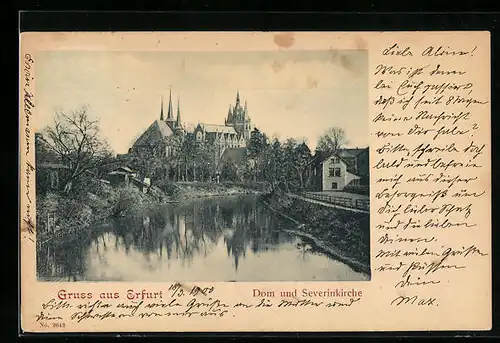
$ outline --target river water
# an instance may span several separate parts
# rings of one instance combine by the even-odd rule
[[[345,264],[316,251],[315,246],[292,234],[284,233],[282,229],[293,229],[296,225],[271,211],[254,195],[203,199],[180,204],[169,204],[139,216],[110,221],[105,227],[89,230],[61,241],[51,241],[38,248],[37,259],[38,279],[48,281],[143,281],[159,282],[182,281],[355,281],[368,280],[368,276],[354,271]]]

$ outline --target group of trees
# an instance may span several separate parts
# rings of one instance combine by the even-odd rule
[[[247,147],[247,155],[244,162],[219,161],[220,155],[217,145],[209,141],[198,142],[192,134],[184,136],[172,136],[168,146],[172,149],[169,154],[164,150],[166,145],[159,141],[156,146],[146,147],[142,153],[127,155],[123,157],[114,157],[106,141],[101,135],[98,121],[91,118],[86,107],[70,112],[56,112],[54,123],[36,136],[36,150],[37,164],[48,162],[56,162],[68,167],[63,180],[64,192],[68,193],[76,188],[88,186],[90,179],[97,180],[117,166],[128,165],[141,175],[151,177],[152,181],[157,183],[175,181],[213,181],[219,170],[221,180],[240,181],[267,182],[274,188],[301,189],[307,187],[311,169],[310,165],[314,157],[306,143],[292,138],[282,141],[277,138],[271,138],[256,128],[252,131]],[[338,128],[331,128],[319,139],[316,152],[330,153],[340,148],[346,143],[345,132]]]
[[[189,134],[185,136],[173,136],[168,138],[169,142],[158,141],[148,146],[143,146],[140,152],[127,155],[121,162],[127,164],[141,175],[149,177],[158,182],[183,181],[205,181],[212,180],[216,171],[216,166],[217,146],[204,142],[196,142],[194,135]],[[170,149],[168,154],[165,149]]]
[[[87,189],[96,180],[102,177],[116,166],[117,162],[107,142],[101,135],[98,121],[93,119],[89,115],[87,107],[83,107],[68,113],[61,111],[55,112],[54,123],[35,135],[36,166],[48,165],[49,169],[58,169],[58,166],[64,166],[63,172],[58,173],[58,183],[65,194],[76,193],[83,189]]]
[[[154,182],[158,183],[176,181],[214,181],[218,172],[221,181],[254,182],[268,182],[272,188],[279,188],[289,190],[305,189],[310,181],[311,171],[310,165],[314,160],[314,156],[305,142],[291,138],[282,141],[275,137],[270,139],[266,134],[256,128],[252,131],[247,147],[247,153],[245,161],[220,161],[220,153],[217,146],[210,141],[197,141],[192,133],[183,137],[173,136],[168,145],[174,149],[170,155],[163,152],[164,146],[160,142],[154,146],[146,147],[144,153],[131,155],[126,162],[141,174],[151,177]],[[330,128],[319,138],[317,151],[328,154],[342,147],[346,142],[344,130],[337,128]]]
[[[269,182],[273,189],[278,188],[288,190],[297,190],[306,188],[310,182],[311,172],[310,166],[315,157],[305,142],[291,138],[281,141],[275,137],[270,139],[266,134],[256,128],[252,131],[248,146],[248,157],[244,175],[248,178],[254,181],[262,181]],[[344,130],[338,128],[330,128],[320,137],[316,151],[326,154],[332,153],[343,146],[346,142]]]
[[[288,189],[293,188],[304,188],[306,184],[308,172],[308,165],[312,158],[310,150],[305,142],[301,142],[292,138],[282,141],[275,137],[270,139],[263,133],[256,128],[252,132],[248,147],[248,173],[256,181],[265,181],[270,183],[273,189],[284,187]]]

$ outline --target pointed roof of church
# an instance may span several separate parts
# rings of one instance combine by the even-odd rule
[[[182,130],[182,125],[180,111],[180,99],[178,96],[177,111],[176,126],[176,130],[177,128],[181,128]]]
[[[248,112],[247,101],[245,100],[243,115],[243,120],[246,120],[248,117]]]
[[[163,107],[163,96],[161,96],[161,105],[160,120],[164,121],[162,120],[164,120]]]
[[[171,98],[171,90],[170,88],[169,97],[169,101],[167,117],[167,121],[172,121],[174,120],[173,115],[172,96]]]
[[[233,116],[232,107],[230,103],[228,113],[226,121],[226,123],[231,123],[233,119]]]
[[[155,120],[143,133],[135,142],[132,146],[141,146],[154,147],[159,142],[165,139],[173,134],[172,129],[168,126],[166,122],[161,120]]]

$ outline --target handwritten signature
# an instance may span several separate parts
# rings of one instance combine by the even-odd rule
[[[34,80],[33,69],[34,60],[31,54],[25,54],[24,59],[23,74],[24,72],[23,82],[23,99],[22,103],[25,120],[24,134],[25,146],[25,154],[28,155],[32,152],[31,145],[31,117],[33,113],[34,103],[34,95],[31,90],[32,86],[32,81]],[[25,187],[26,189],[25,193],[27,201],[25,209],[25,214],[23,219],[24,227],[30,234],[34,234],[35,226],[32,214],[32,203],[33,203],[31,191],[31,180],[35,167],[28,161],[26,164],[24,169],[25,173]]]

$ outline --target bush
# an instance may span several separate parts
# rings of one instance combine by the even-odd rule
[[[161,190],[168,196],[174,197],[178,195],[179,194],[179,190],[177,185],[175,183],[167,181],[162,181],[157,184],[157,187]]]
[[[51,193],[47,193],[47,195],[37,199],[37,224],[38,232],[43,235],[49,231],[57,231],[61,230],[67,232],[73,232],[82,228],[89,226],[94,218],[92,209],[86,204],[83,203],[79,200]],[[48,220],[49,214],[55,219],[54,226],[48,227]]]
[[[118,192],[110,187],[103,185],[100,189],[98,194],[89,193],[85,201],[93,211],[95,221],[103,220],[112,215],[113,209],[118,197]]]
[[[152,203],[148,196],[143,193],[139,190],[134,187],[121,187],[116,190],[116,198],[112,200],[114,204],[111,209],[111,215],[117,217],[123,216],[134,215],[148,208]]]

